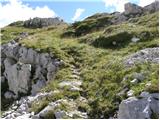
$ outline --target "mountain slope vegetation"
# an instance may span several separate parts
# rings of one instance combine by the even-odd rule
[[[22,26],[8,26],[1,29],[2,38],[1,43],[2,45],[13,39],[22,32],[28,33],[28,36],[23,39],[18,41],[22,46],[43,52],[52,53],[56,59],[57,58],[63,61],[63,63],[52,80],[40,91],[43,92],[60,91],[57,93],[39,100],[39,103],[33,102],[30,107],[30,111],[38,113],[46,107],[50,103],[62,99],[72,99],[78,105],[76,109],[86,112],[89,118],[109,118],[116,115],[121,101],[128,98],[127,91],[122,94],[118,94],[125,89],[134,91],[133,96],[139,96],[143,92],[155,93],[159,92],[158,74],[159,70],[158,64],[146,61],[145,63],[136,63],[133,65],[129,66],[124,63],[127,57],[143,49],[159,47],[159,32],[158,27],[159,23],[158,18],[159,11],[154,13],[148,14],[142,16],[131,18],[129,20],[116,24],[111,24],[110,19],[114,16],[110,15],[97,14],[84,20],[71,25],[63,24],[41,28],[34,29],[30,28],[25,28]],[[64,81],[73,81],[75,80],[79,80],[83,83],[79,86],[80,90],[71,91],[70,86],[62,87],[59,85]],[[141,74],[144,78],[140,83],[134,84],[131,82],[134,78],[135,74]],[[59,110],[65,110],[74,111],[75,107],[68,105],[62,105],[53,111]],[[87,102],[81,102],[80,97],[86,98]],[[44,117],[49,118],[53,118],[49,113]],[[75,77],[73,71],[78,70],[78,72]],[[146,87],[147,83],[151,83],[151,86]],[[138,39],[135,43],[132,39]],[[64,116],[64,118],[69,118],[68,116]],[[76,116],[72,118],[80,118]]]

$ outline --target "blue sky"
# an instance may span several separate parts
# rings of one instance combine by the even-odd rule
[[[154,1],[155,0],[0,0],[0,27],[2,27],[14,21],[20,20],[24,20],[35,17],[53,17],[58,16],[64,20],[65,21],[71,23],[75,21],[83,20],[85,18],[96,13],[108,12],[110,13],[111,12],[118,11],[123,12],[125,3],[130,2],[135,3],[139,5],[144,6]]]
[[[50,8],[54,10],[57,15],[63,19],[68,22],[73,22],[72,19],[72,18],[74,15],[76,11],[76,9],[80,8],[85,10],[77,20],[80,20],[90,15],[94,14],[98,12],[106,12],[110,10],[106,8],[105,7],[105,6],[103,2],[73,2],[69,1],[71,2],[28,2],[30,5],[36,7],[37,5],[42,7],[42,6],[46,5]]]

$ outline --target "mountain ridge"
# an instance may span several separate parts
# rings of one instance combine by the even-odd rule
[[[138,13],[133,11],[137,6],[129,4],[126,9],[130,8],[127,13],[127,19],[118,19],[118,24],[114,16],[118,15],[120,17],[125,16],[124,13],[101,14],[97,14],[83,21],[77,22],[70,25],[65,23],[55,24],[43,27],[24,27],[22,23],[13,24],[1,29],[1,39],[1,68],[2,72],[1,76],[2,92],[1,96],[2,100],[2,118],[17,118],[58,119],[67,118],[74,119],[81,118],[85,119],[88,118],[107,119],[111,118],[136,119],[138,118],[145,119],[159,118],[158,104],[159,100],[159,77],[158,79],[159,65],[159,31],[157,26],[159,25],[159,12],[157,8],[154,12],[153,2],[152,4],[146,7],[152,12],[145,12],[144,15],[138,6]],[[18,86],[14,88],[14,84]]]

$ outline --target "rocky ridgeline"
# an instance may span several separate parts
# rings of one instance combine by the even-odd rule
[[[159,1],[156,1],[152,3],[151,4],[144,7],[141,7],[135,4],[130,3],[126,3],[125,6],[125,10],[124,14],[129,15],[130,14],[131,15],[135,15],[140,14],[138,15],[144,14],[153,13],[159,10]]]
[[[39,18],[38,17],[25,21],[24,22],[23,26],[29,28],[39,28],[46,27],[52,25],[58,25],[62,23],[64,23],[63,20],[57,17],[55,18]]]
[[[4,93],[5,98],[9,99],[12,98],[16,99],[21,94],[27,94],[32,93],[30,94],[35,95],[40,89],[46,85],[47,81],[52,80],[54,75],[56,72],[61,62],[55,58],[52,54],[46,53],[41,53],[37,51],[33,50],[35,49],[25,47],[18,43],[13,40],[13,41],[10,42],[6,44],[1,45],[1,67],[2,71],[1,82],[2,86],[8,86],[8,89],[4,91],[2,88],[2,94]],[[3,84],[8,84],[6,85]]]
[[[88,17],[82,21],[79,21],[74,23],[64,32],[62,36],[64,37],[67,36],[82,36],[94,31],[98,30],[102,28],[105,28],[111,25],[115,25],[120,24],[124,22],[134,20],[131,18],[136,18],[149,14],[156,12],[159,10],[159,1],[156,1],[151,4],[147,6],[143,7],[141,7],[135,4],[130,3],[126,3],[124,7],[125,11],[121,13],[120,12],[106,13],[97,13],[93,15]]]
[[[142,15],[148,14],[149,13],[153,13],[159,10],[159,1],[156,1],[152,3],[151,4],[144,7],[141,7],[135,4],[131,3],[126,3],[124,7],[125,9],[126,10],[122,13],[117,12],[113,13],[112,13],[115,17],[112,18],[111,21],[112,24],[118,24],[128,20],[128,19],[141,16]]]

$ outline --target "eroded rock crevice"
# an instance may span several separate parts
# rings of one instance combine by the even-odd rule
[[[12,95],[9,96],[15,99],[19,97],[21,93],[22,94],[27,94],[32,93],[30,94],[35,95],[41,88],[45,86],[47,82],[53,78],[61,62],[52,55],[48,53],[40,53],[31,48],[29,48],[22,46],[18,43],[13,40],[13,41],[10,42],[1,46],[2,58],[1,57],[2,74],[1,78],[5,79],[2,82],[1,80],[2,83],[6,82],[8,85],[8,89],[2,89],[2,94],[10,91],[11,92],[13,93],[13,97]]]

